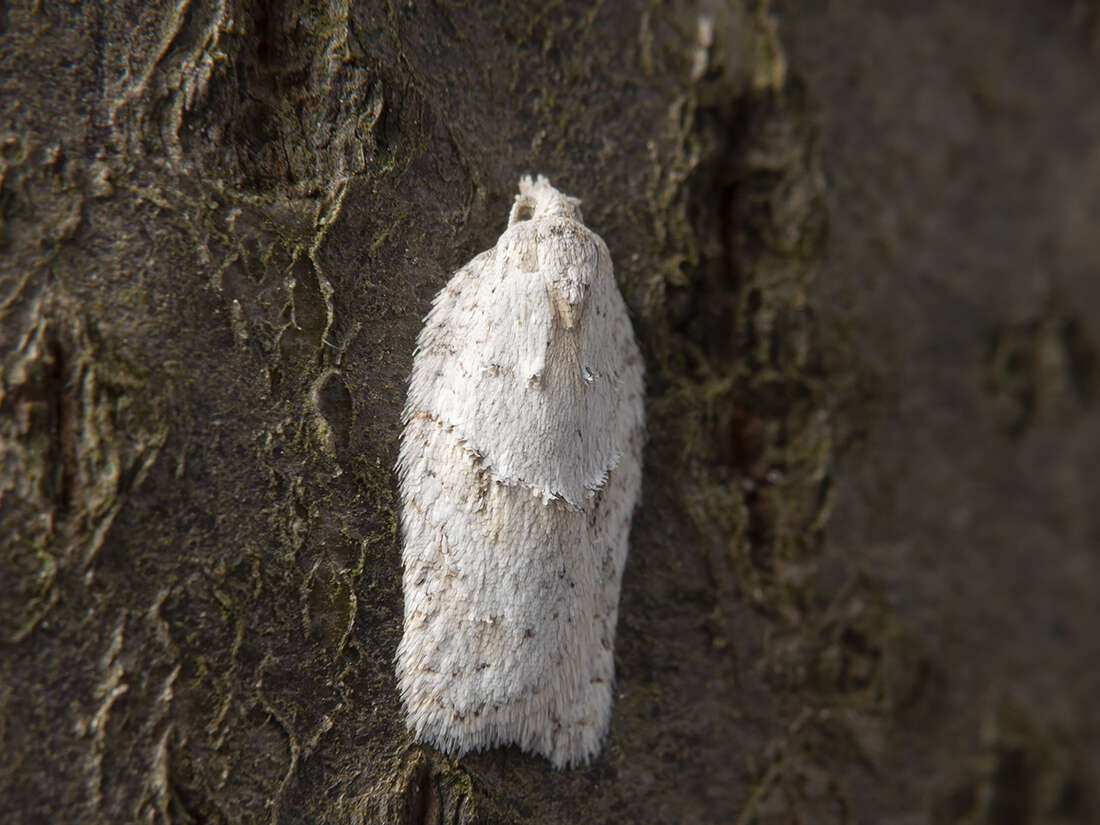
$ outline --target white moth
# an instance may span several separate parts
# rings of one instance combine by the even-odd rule
[[[644,425],[643,364],[604,241],[583,224],[578,200],[561,194],[542,176],[522,179],[507,229],[495,244],[459,270],[436,297],[417,341],[398,463],[402,499],[404,630],[395,661],[408,727],[417,738],[452,754],[512,743],[546,757],[558,768],[584,763],[598,753],[609,726],[614,672],[613,645],[631,516],[640,490]]]

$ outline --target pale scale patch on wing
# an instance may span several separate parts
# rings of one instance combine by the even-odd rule
[[[586,299],[579,332],[554,326],[552,301],[541,273],[529,270],[533,229],[523,222],[509,229],[493,251],[474,259],[441,294],[421,336],[420,350],[426,357],[417,361],[410,390],[409,405],[445,421],[470,448],[480,454],[497,479],[528,485],[548,499],[558,497],[579,508],[620,459],[621,446],[642,420],[639,394],[642,366],[633,337],[626,308],[614,283],[609,256],[602,240],[575,222],[599,267]],[[546,353],[558,339],[579,338],[577,360],[546,365]],[[488,323],[471,324],[475,307],[494,307]]]

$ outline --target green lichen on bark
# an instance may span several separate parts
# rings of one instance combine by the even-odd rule
[[[934,808],[936,821],[975,825],[991,825],[1008,822],[1039,822],[1059,825],[1085,821],[1089,814],[1091,794],[1079,747],[1066,732],[1048,729],[1018,701],[1009,696],[991,697],[977,735],[971,741],[960,742],[957,752],[950,757]]]
[[[840,776],[863,767],[874,769],[900,719],[929,688],[930,661],[920,636],[895,615],[872,578],[860,573],[841,584],[818,576],[831,504],[831,472],[838,446],[867,428],[878,411],[859,397],[876,379],[851,348],[847,330],[819,318],[808,292],[826,242],[825,189],[816,140],[799,81],[786,77],[774,30],[758,9],[752,18],[763,63],[752,76],[768,78],[735,97],[727,94],[722,64],[701,70],[697,85],[676,107],[677,138],[656,196],[664,208],[665,277],[648,293],[647,336],[659,365],[650,407],[660,458],[670,468],[681,503],[730,588],[720,593],[706,622],[717,651],[735,652],[740,629],[725,615],[740,599],[768,618],[760,668],[772,689],[797,698],[789,711],[789,732],[772,738],[748,774],[753,793],[741,813],[742,821],[784,821],[793,814],[816,821],[845,821],[849,802]]]
[[[0,527],[7,537],[2,565],[7,573],[3,578],[4,638],[16,644],[28,637],[58,599],[58,574],[78,575],[89,571],[127,494],[139,487],[164,443],[168,425],[162,397],[150,393],[143,363],[110,338],[110,329],[86,318],[72,299],[57,291],[33,301],[0,368],[0,454],[3,468],[0,495],[4,504]]]

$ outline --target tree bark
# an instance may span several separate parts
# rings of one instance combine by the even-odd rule
[[[0,820],[15,823],[479,823],[1092,822],[1099,813],[1100,628],[1100,427],[1096,426],[1100,185],[1097,7],[1093,2],[897,3],[736,0],[662,4],[324,3],[217,0],[57,4],[0,4]],[[453,760],[407,734],[392,671],[402,610],[394,462],[413,343],[431,298],[456,268],[497,240],[522,173],[541,173],[582,202],[586,223],[606,240],[646,358],[649,442],[620,610],[612,729],[599,759],[567,772],[508,747]]]

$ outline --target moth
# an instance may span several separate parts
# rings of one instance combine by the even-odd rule
[[[562,194],[543,177],[522,179],[505,231],[494,245],[459,270],[435,298],[416,345],[398,460],[403,546],[404,627],[396,658],[396,673],[408,726],[416,738],[453,755],[509,743],[547,758],[559,769],[586,763],[600,751],[610,723],[614,669],[613,645],[632,514],[640,493],[644,421],[643,363],[605,242],[584,224],[577,199]]]

